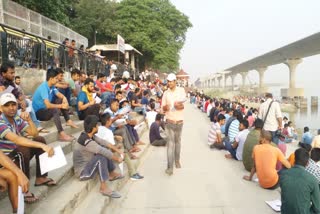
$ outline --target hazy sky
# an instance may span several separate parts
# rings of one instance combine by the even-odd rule
[[[279,48],[295,41],[311,35],[320,31],[320,0],[237,0],[170,0],[179,10],[187,15],[194,26],[187,32],[187,40],[181,54],[180,66],[191,75],[193,80],[197,77],[220,71],[238,64],[275,49]],[[320,68],[320,56],[318,55],[304,59],[297,69],[297,87],[311,87],[311,83],[317,81],[319,84],[320,78],[318,71]],[[269,67],[265,75],[265,82],[283,82],[288,83],[289,79],[289,72],[287,67],[283,64]],[[258,82],[258,73],[254,71],[249,71],[249,78],[251,82]],[[240,75],[235,79],[238,84],[242,81]],[[316,85],[313,90],[317,90]]]

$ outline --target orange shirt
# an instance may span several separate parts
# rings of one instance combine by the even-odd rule
[[[289,156],[288,161],[290,162],[291,166],[294,166],[295,164],[295,154],[293,153]]]
[[[270,144],[259,144],[254,147],[253,152],[253,157],[255,161],[255,164],[257,176],[259,180],[260,186],[264,188],[269,188],[274,186],[278,181],[279,177],[276,168],[277,161],[284,162],[285,158],[283,154],[279,149],[275,147]]]
[[[174,104],[175,102],[184,101],[186,98],[186,94],[184,88],[178,87],[177,86],[173,92],[171,89],[166,90],[163,95],[162,100],[162,106],[168,105],[170,106],[170,110],[166,112],[165,117],[166,115],[166,119],[177,121],[183,120],[183,110],[175,110],[174,108]]]

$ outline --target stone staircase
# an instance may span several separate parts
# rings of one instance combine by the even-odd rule
[[[80,209],[93,213],[101,213],[105,206],[107,206],[110,201],[108,197],[103,196],[98,192],[99,184],[98,178],[87,181],[80,181],[74,176],[72,158],[73,154],[72,151],[75,141],[71,142],[64,142],[58,141],[58,137],[56,128],[53,122],[49,121],[50,122],[41,122],[41,126],[49,130],[51,132],[44,134],[40,134],[46,138],[47,143],[54,147],[61,145],[67,160],[67,165],[51,172],[49,172],[49,177],[55,180],[58,185],[54,187],[41,186],[37,187],[34,186],[35,178],[35,159],[31,161],[30,171],[31,176],[30,183],[30,191],[40,198],[40,200],[33,204],[25,204],[25,213],[44,213],[48,214],[63,213],[84,213],[81,211],[76,211]],[[71,134],[77,139],[83,129],[83,122],[78,120],[76,116],[71,117],[71,118],[79,128],[77,129],[64,126],[66,133]],[[12,212],[10,203],[8,197],[2,194],[2,198],[0,194],[0,214],[6,214]],[[139,158],[143,155],[147,149],[148,145],[148,141],[143,134],[147,128],[147,125],[143,125],[136,130],[143,141],[147,144],[140,147],[142,151],[136,154]],[[126,166],[124,166],[126,178],[108,183],[114,189],[118,189],[122,187],[129,178],[128,175]],[[143,122],[143,116],[134,116],[139,122]],[[132,163],[137,167],[140,162],[140,158]],[[81,208],[84,204],[88,204],[87,209]],[[99,204],[97,204],[97,198],[99,199]],[[100,197],[93,197],[96,195]],[[97,211],[92,212],[93,209]]]

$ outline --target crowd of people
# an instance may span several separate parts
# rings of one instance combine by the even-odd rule
[[[170,74],[164,83],[158,78],[152,81],[141,74],[141,79],[135,81],[130,74],[124,72],[122,77],[115,77],[112,67],[107,77],[105,73],[87,74],[77,69],[72,69],[70,78],[66,79],[62,68],[51,68],[47,70],[45,81],[39,85],[31,96],[26,96],[21,85],[24,80],[15,75],[15,67],[13,63],[7,62],[1,65],[0,86],[1,95],[0,100],[1,109],[0,124],[0,190],[8,189],[9,196],[14,213],[17,211],[18,199],[17,191],[18,185],[22,186],[25,203],[34,203],[40,199],[29,191],[30,171],[30,161],[34,156],[36,160],[36,175],[35,186],[54,186],[59,185],[46,174],[41,174],[40,169],[39,156],[46,151],[50,156],[54,155],[54,150],[39,133],[45,133],[49,131],[40,126],[40,121],[53,121],[57,129],[59,141],[76,141],[73,151],[73,164],[76,177],[81,180],[87,180],[93,178],[95,174],[99,174],[101,194],[113,198],[121,197],[120,193],[110,188],[107,181],[112,181],[124,178],[124,173],[116,169],[116,164],[125,162],[128,168],[130,179],[135,180],[143,179],[132,164],[132,160],[137,159],[136,153],[140,151],[139,145],[145,144],[140,138],[137,130],[141,125],[136,118],[141,115],[150,127],[149,138],[152,146],[165,146],[173,138],[177,129],[182,130],[182,120],[180,120],[179,111],[183,109],[182,100],[171,104],[175,91],[179,91],[179,96],[186,98],[184,90],[175,90],[176,75]],[[66,125],[75,128],[79,127],[71,118],[71,114],[76,114],[78,119],[83,121],[83,130],[78,140],[64,131],[63,122],[60,116],[63,116]],[[179,167],[178,146],[170,142],[168,174],[172,174],[173,162]],[[164,125],[164,114],[170,114],[171,108],[175,108],[174,112],[167,116],[167,122],[171,118],[172,125],[168,128]],[[172,130],[170,136],[166,134],[165,129]]]
[[[253,100],[261,103],[258,109],[250,108],[240,103],[238,98],[236,102],[228,99],[211,98],[207,96],[202,92],[189,92],[190,102],[195,105],[210,118],[210,127],[208,135],[208,145],[210,149],[226,150],[225,159],[232,159],[243,162],[244,169],[251,173],[242,177],[246,180],[252,181],[256,173],[257,180],[262,188],[274,190],[280,186],[281,190],[281,202],[282,200],[281,212],[290,214],[299,213],[320,213],[320,194],[319,190],[320,180],[320,167],[316,164],[320,159],[320,129],[317,136],[313,137],[308,127],[304,127],[304,132],[299,143],[297,133],[294,128],[292,123],[287,117],[283,117],[279,103],[275,101],[270,93],[266,93],[265,97],[255,98]],[[298,147],[294,153],[288,155],[288,160],[286,152],[288,143],[297,143]],[[241,97],[246,100],[247,98]]]

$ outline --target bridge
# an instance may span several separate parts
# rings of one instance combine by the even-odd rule
[[[303,58],[319,54],[320,52],[320,32],[317,33],[292,43],[249,60],[221,71],[208,76],[201,79],[201,88],[214,88],[212,87],[227,88],[227,79],[231,77],[231,87],[234,88],[235,84],[235,78],[239,73],[242,78],[242,86],[244,87],[246,83],[247,76],[249,71],[253,70],[258,72],[259,76],[259,92],[263,93],[267,90],[266,86],[264,82],[264,76],[269,66],[275,65],[283,63],[288,67],[290,73],[289,80],[289,88],[281,89],[281,96],[289,97],[300,96],[304,96],[304,88],[296,88],[296,71],[299,64],[303,62]]]

